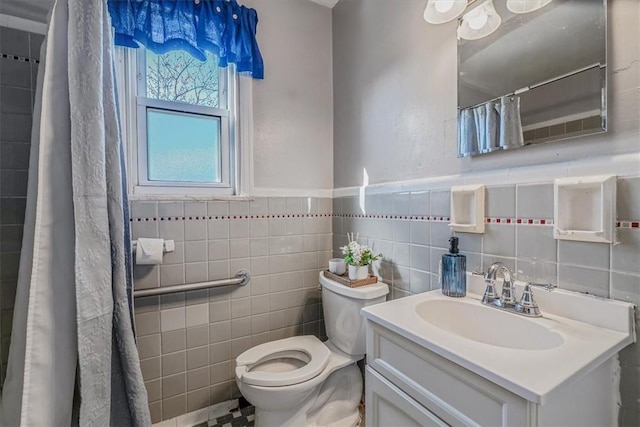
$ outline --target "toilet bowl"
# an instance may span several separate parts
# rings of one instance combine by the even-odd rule
[[[362,393],[362,374],[355,362],[364,358],[364,322],[360,315],[360,309],[365,306],[384,301],[389,287],[383,283],[356,288],[350,288],[326,278],[321,273],[320,280],[323,290],[322,297],[328,341],[323,342],[314,336],[298,336],[265,343],[249,349],[237,357],[235,372],[237,385],[244,397],[256,407],[255,426],[325,426],[346,427],[356,425],[360,417],[358,409]]]
[[[271,426],[355,425],[357,414],[354,420],[354,411],[358,406],[362,392],[362,380],[360,371],[355,364],[357,358],[344,354],[329,343],[324,343],[314,336],[299,336],[266,343],[252,348],[239,356],[236,362],[236,377],[239,388],[244,397],[256,407],[256,425]],[[339,373],[345,379],[339,392],[333,385],[341,378],[337,377],[332,381],[327,380],[335,373]],[[328,424],[315,424],[316,419],[324,420]],[[355,373],[347,369],[350,367],[355,368]],[[317,399],[322,393],[321,402]]]

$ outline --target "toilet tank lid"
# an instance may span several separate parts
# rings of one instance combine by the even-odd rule
[[[374,299],[385,295],[389,293],[388,285],[382,282],[378,282],[374,284],[352,288],[325,277],[321,271],[319,275],[321,285],[334,292],[351,298],[365,300]]]

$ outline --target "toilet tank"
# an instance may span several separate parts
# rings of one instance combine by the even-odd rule
[[[327,278],[320,271],[320,283],[322,287],[322,298],[325,328],[329,341],[342,351],[352,356],[364,355],[366,342],[364,317],[361,316],[360,311],[363,307],[384,302],[389,291],[388,286],[381,282],[371,285],[352,288]]]

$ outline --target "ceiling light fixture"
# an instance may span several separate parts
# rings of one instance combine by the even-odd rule
[[[548,4],[553,0],[507,0],[506,5],[509,10],[514,13],[520,14],[532,12],[541,8]]]
[[[464,15],[458,29],[458,37],[470,40],[476,40],[487,36],[493,33],[500,25],[502,21],[501,17],[497,14],[492,0],[488,0]]]
[[[426,22],[433,24],[442,24],[453,20],[462,14],[467,6],[467,0],[428,0],[428,2],[423,15]]]

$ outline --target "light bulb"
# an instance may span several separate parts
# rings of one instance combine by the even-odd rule
[[[462,14],[467,6],[467,0],[428,0],[428,2],[423,15],[426,22],[433,24],[441,24],[452,21]]]
[[[454,0],[436,0],[434,6],[437,11],[441,13],[444,13],[448,11],[452,8],[454,4]]]
[[[492,0],[486,0],[486,1],[471,11],[464,15],[461,23],[458,29],[458,37],[468,40],[476,40],[493,33],[500,25],[502,20],[494,8]]]
[[[488,16],[483,10],[483,12],[476,16],[468,20],[468,26],[474,30],[478,30],[485,26],[488,20]]]
[[[506,5],[511,12],[520,14],[532,12],[541,8],[552,2],[552,0],[507,0]]]

